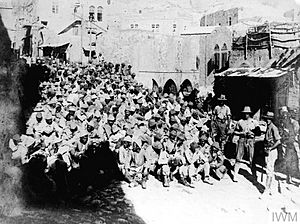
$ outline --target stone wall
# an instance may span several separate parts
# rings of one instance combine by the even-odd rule
[[[97,52],[102,52],[106,59],[115,63],[125,62],[133,65],[133,70],[137,75],[137,80],[141,81],[147,88],[152,88],[154,79],[159,85],[163,87],[169,79],[173,80],[179,90],[181,84],[187,79],[192,83],[192,85],[198,88],[202,86],[211,86],[214,78],[212,73],[207,78],[208,70],[208,63],[214,56],[214,48],[217,43],[220,47],[226,44],[229,51],[232,43],[230,31],[224,27],[220,27],[208,35],[193,35],[171,36],[153,33],[152,32],[137,30],[136,31],[128,30],[116,32],[109,32],[98,38],[97,47]],[[197,69],[196,63],[197,59],[199,64]]]
[[[128,30],[115,33],[109,33],[99,38],[98,47],[98,52],[103,52],[106,59],[115,63],[125,62],[133,65],[133,70],[137,75],[137,79],[143,82],[147,87],[152,88],[152,78],[162,87],[168,79],[173,79],[178,87],[184,80],[181,79],[191,79],[194,83],[198,82],[199,71],[196,71],[196,54],[198,54],[199,44],[198,40],[195,38],[184,38],[180,36],[171,36],[159,34],[155,34],[147,31],[132,31]]]
[[[21,207],[21,198],[22,193],[21,184],[21,177],[22,173],[19,167],[14,166],[13,162],[11,159],[11,151],[8,147],[9,139],[15,134],[20,134],[24,131],[25,121],[22,115],[22,108],[20,100],[23,92],[21,82],[21,76],[25,74],[24,64],[20,62],[14,61],[10,46],[11,41],[0,16],[0,73],[0,217],[4,215],[13,215],[19,212],[19,208]]]
[[[211,13],[202,17],[200,21],[200,25],[203,26],[216,26],[220,25],[221,26],[225,26],[229,25],[229,16],[231,19],[231,25],[238,23],[238,15],[239,9],[237,8],[230,8],[232,9],[224,10],[220,10],[213,13]]]
[[[210,70],[210,63],[214,61],[215,47],[217,44],[221,50],[222,46],[226,45],[228,50],[227,51],[228,55],[229,55],[231,51],[232,41],[232,35],[230,31],[225,27],[217,27],[211,34],[207,36],[201,36],[199,42],[200,40],[200,49],[199,53],[200,59],[200,73],[201,77],[205,77],[204,73],[205,74],[207,75],[206,84],[207,85],[212,85],[212,84],[214,80],[214,70]],[[222,52],[220,49],[219,53],[221,59],[221,54]]]
[[[254,50],[249,50],[247,53],[247,59],[245,59],[245,52],[242,50],[236,50],[232,51],[230,59],[230,67],[235,67],[237,68],[246,65],[250,67],[267,67],[271,65],[273,61],[279,58],[280,54],[284,53],[286,50],[279,48],[273,48],[272,51],[272,57],[270,60],[269,55],[269,51],[268,49]]]

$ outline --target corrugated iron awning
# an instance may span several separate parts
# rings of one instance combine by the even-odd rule
[[[295,70],[293,69],[295,68],[269,68],[265,69],[259,68],[231,68],[219,74],[215,74],[216,77],[241,77],[260,78],[277,78],[287,74]]]
[[[81,25],[81,20],[76,20],[73,22],[68,26],[60,32],[57,34],[60,35],[67,32],[74,27],[79,26],[77,25]]]
[[[49,47],[56,48],[60,47],[64,47],[70,44],[69,42],[65,43],[52,43],[44,44],[38,47],[41,47],[39,48]]]

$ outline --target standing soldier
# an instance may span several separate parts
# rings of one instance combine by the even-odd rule
[[[219,143],[221,147],[223,153],[224,149],[226,138],[227,127],[231,119],[231,112],[230,108],[224,103],[227,101],[225,95],[221,95],[218,99],[219,105],[216,106],[213,111],[212,124],[212,136],[214,140],[215,141],[219,142]]]
[[[268,113],[264,116],[263,116],[267,123],[267,127],[265,136],[265,140],[266,168],[267,176],[265,189],[264,194],[266,194],[266,193],[270,195],[272,194],[271,189],[272,181],[274,177],[274,170],[275,162],[278,156],[278,146],[282,143],[280,142],[281,138],[278,129],[274,124],[273,121],[274,117],[274,113],[272,112],[266,112]]]
[[[237,183],[236,177],[238,173],[240,167],[240,163],[246,150],[249,155],[249,158],[250,166],[252,173],[253,177],[256,178],[256,176],[255,165],[253,164],[254,148],[254,141],[255,135],[260,135],[260,130],[258,121],[254,120],[250,115],[252,112],[249,106],[245,106],[243,111],[242,112],[244,115],[244,119],[239,120],[236,127],[235,134],[239,136],[238,144],[237,149],[236,163],[234,169],[234,174],[233,181]]]
[[[294,148],[297,154],[299,164],[298,165],[300,171],[300,151],[298,142],[299,134],[299,122],[292,118],[286,106],[283,106],[281,112],[281,118],[279,127],[279,131],[282,137],[283,148],[285,156],[287,172],[287,183],[291,182],[292,165],[293,155]]]

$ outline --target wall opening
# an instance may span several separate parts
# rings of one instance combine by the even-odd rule
[[[92,21],[95,17],[95,6],[91,5],[89,8],[89,18],[92,18]]]
[[[185,79],[182,83],[180,87],[180,91],[191,92],[193,88],[192,89],[192,84],[190,80],[189,79]]]
[[[200,66],[200,60],[199,56],[196,56],[196,70],[199,70]]]
[[[224,44],[221,50],[221,60],[222,60],[221,64],[222,62],[221,66],[221,70],[225,70],[229,67],[228,58],[228,49],[226,44],[224,42]]]
[[[169,79],[165,84],[164,86],[163,93],[168,93],[168,94],[170,93],[177,94],[177,87],[175,82],[171,79]]]
[[[152,80],[152,90],[158,93],[159,91],[159,87],[157,82],[153,79]]]
[[[103,7],[101,6],[100,5],[97,9],[97,21],[102,22],[103,18]]]
[[[219,45],[216,45],[214,49],[214,66],[216,73],[220,68],[220,50]]]

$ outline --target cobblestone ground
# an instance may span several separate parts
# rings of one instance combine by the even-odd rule
[[[88,206],[84,206],[84,205],[70,208],[66,206],[57,208],[28,208],[23,211],[21,215],[14,217],[4,218],[0,219],[0,223],[11,224],[45,224],[64,223],[97,224],[114,223],[119,224],[134,223],[141,224],[145,223],[142,219],[135,214],[134,206],[124,195],[120,182],[115,181],[103,189],[96,191],[92,195],[81,198],[81,201]]]

